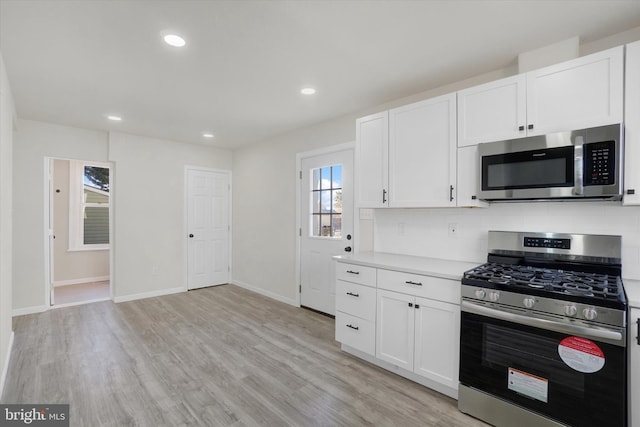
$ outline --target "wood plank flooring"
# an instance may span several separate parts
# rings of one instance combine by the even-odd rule
[[[486,424],[458,412],[456,401],[344,353],[334,339],[334,320],[325,316],[287,305],[232,285],[226,285],[166,296],[116,304],[109,301],[58,309],[14,319],[15,339],[2,403],[69,403],[71,426],[438,426],[482,426]]]

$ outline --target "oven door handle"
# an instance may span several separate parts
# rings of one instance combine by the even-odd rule
[[[461,310],[468,312],[502,320],[553,331],[563,333],[596,339],[614,344],[614,345],[625,346],[625,340],[623,334],[619,332],[601,329],[565,324],[558,322],[526,316],[494,309],[476,304],[466,301],[461,301]]]

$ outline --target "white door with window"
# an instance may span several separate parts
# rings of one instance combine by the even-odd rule
[[[229,212],[230,190],[230,173],[226,171],[215,171],[189,168],[186,172],[187,186],[187,248],[188,290],[228,283],[230,269],[229,254],[230,218]]]
[[[300,213],[301,222],[300,237],[300,275],[301,279],[300,298],[301,305],[329,314],[335,314],[335,266],[332,257],[352,251],[353,244],[353,148],[305,157],[301,158]]]

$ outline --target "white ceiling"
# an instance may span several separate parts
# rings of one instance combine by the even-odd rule
[[[70,1],[0,0],[0,49],[5,60],[19,117],[92,129],[117,130],[140,135],[233,148],[256,142],[276,135],[510,65],[519,54],[579,35],[584,44],[640,25],[640,0],[437,1],[338,1]],[[182,49],[171,48],[161,41],[161,33],[170,29],[184,36],[188,45]],[[313,85],[319,92],[307,98],[298,92],[303,85]],[[117,124],[106,121],[105,114],[119,113],[124,120]],[[204,130],[214,132],[216,138],[208,142],[200,135]]]

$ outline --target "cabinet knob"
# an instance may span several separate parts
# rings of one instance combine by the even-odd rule
[[[413,307],[413,303],[410,303],[409,301],[408,306],[412,308]]]
[[[627,195],[634,195],[635,193],[635,189],[627,189],[626,192]]]
[[[450,201],[451,203],[454,199],[453,193],[454,189],[453,185],[450,185]]]
[[[520,131],[524,131],[525,129],[524,125],[522,125],[518,127],[519,132]]]
[[[533,124],[529,124],[527,127],[527,129],[531,130],[535,127],[534,126]]]
[[[382,202],[384,205],[387,201],[387,192],[384,188],[382,192],[383,194],[382,198]]]

